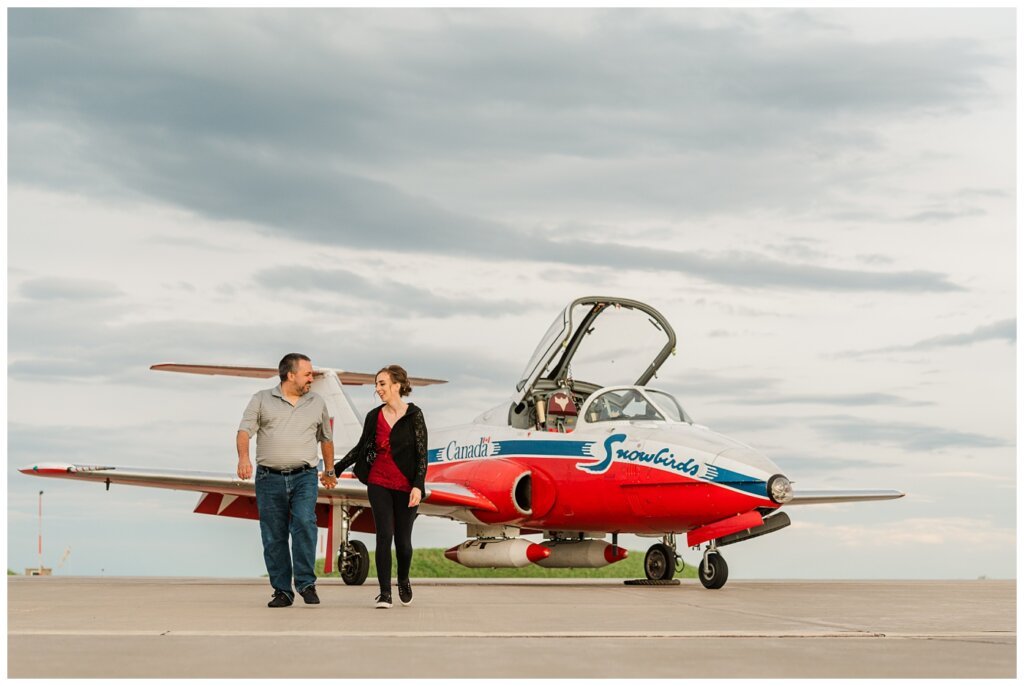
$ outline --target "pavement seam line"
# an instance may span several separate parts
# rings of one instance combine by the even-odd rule
[[[280,637],[401,638],[597,638],[643,639],[658,638],[666,639],[747,638],[778,638],[860,638],[927,639],[1016,637],[1015,631],[997,632],[938,632],[934,633],[859,631],[817,632],[784,631],[774,632],[724,631],[713,632],[703,631],[661,632],[639,631],[634,632],[596,631],[533,632],[405,631],[253,631],[157,630],[93,630],[71,631],[67,630],[26,629],[7,632],[9,636],[153,637]]]

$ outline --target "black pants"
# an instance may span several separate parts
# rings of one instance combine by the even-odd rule
[[[413,523],[416,517],[418,507],[408,508],[409,493],[390,489],[374,484],[368,484],[367,491],[374,519],[376,531],[376,545],[375,558],[378,581],[382,591],[390,591],[391,577],[391,547],[393,538],[396,551],[398,579],[404,581],[409,579],[413,550],[411,538]]]

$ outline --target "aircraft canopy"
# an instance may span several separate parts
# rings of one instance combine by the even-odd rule
[[[516,386],[515,402],[519,402],[530,393],[539,380],[547,380],[557,386],[566,385],[566,381],[583,382],[599,387],[618,385],[646,385],[675,348],[676,338],[671,326],[657,310],[641,302],[618,298],[589,296],[573,301],[556,317],[528,362]]]

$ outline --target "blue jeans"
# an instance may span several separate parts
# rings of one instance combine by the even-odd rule
[[[281,475],[257,466],[255,478],[255,487],[265,562],[271,585],[275,590],[282,591],[293,599],[292,580],[294,561],[294,588],[300,592],[316,582],[314,570],[317,536],[317,525],[315,507],[318,489],[317,470],[311,469],[297,474]],[[291,533],[291,556],[289,552],[288,538]]]

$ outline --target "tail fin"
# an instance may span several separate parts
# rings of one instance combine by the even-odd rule
[[[334,438],[335,452],[338,457],[342,456],[350,450],[358,441],[361,434],[363,422],[359,413],[343,388],[338,373],[329,369],[317,369],[317,373],[314,379],[311,390],[324,398],[331,419]]]

